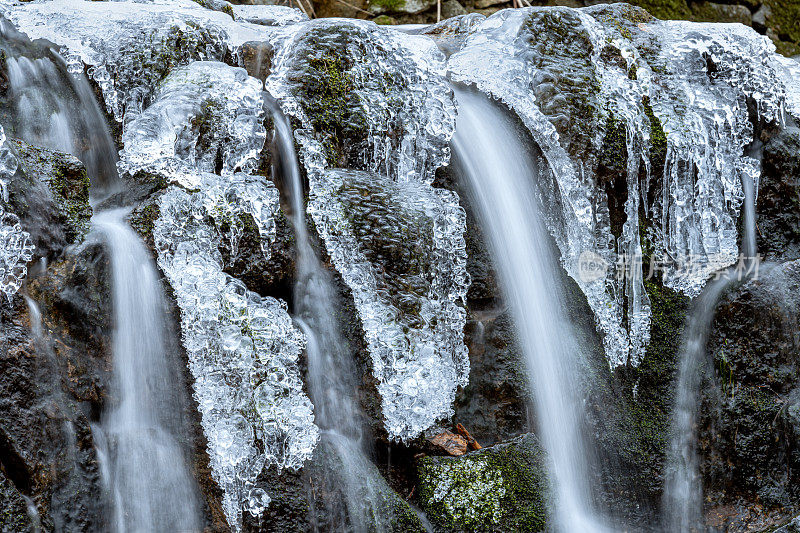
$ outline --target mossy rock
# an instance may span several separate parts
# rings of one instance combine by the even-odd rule
[[[81,242],[88,232],[92,209],[89,203],[89,179],[81,162],[72,155],[34,146],[12,139],[10,143],[19,159],[20,169],[9,185],[9,202],[13,212],[19,216],[24,229],[30,233],[36,248],[36,256],[52,259],[59,255],[67,245]]]
[[[13,485],[0,470],[0,532],[7,533],[19,533],[36,531],[27,513],[27,505],[22,496]]]
[[[537,438],[532,434],[525,434],[513,440],[458,457],[422,457],[417,462],[420,502],[428,517],[438,525],[448,531],[536,532],[545,530],[547,519],[548,486],[544,463],[545,459]]]

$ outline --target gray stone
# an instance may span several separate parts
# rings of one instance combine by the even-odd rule
[[[369,11],[374,14],[390,14],[394,13],[401,14],[417,14],[427,10],[437,5],[436,0],[371,0],[368,5]]]
[[[456,0],[447,0],[442,3],[441,14],[442,18],[449,18],[461,15],[467,14],[467,10]]]

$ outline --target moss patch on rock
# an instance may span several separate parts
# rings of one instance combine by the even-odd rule
[[[544,465],[544,455],[534,434],[527,434],[513,440],[458,457],[438,457],[426,456],[419,459],[417,465],[421,505],[430,519],[449,531],[527,532],[544,531],[547,520],[547,481]]]

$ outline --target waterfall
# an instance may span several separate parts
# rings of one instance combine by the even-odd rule
[[[706,346],[716,306],[725,290],[733,283],[741,280],[741,271],[735,269],[744,267],[748,275],[760,260],[757,256],[755,220],[755,183],[752,176],[742,175],[742,186],[744,192],[742,254],[739,267],[726,270],[707,286],[695,302],[687,320],[678,359],[679,363],[672,426],[672,438],[669,454],[663,499],[666,531],[678,533],[695,530],[703,531],[703,494],[702,481],[699,469],[700,462],[697,452],[697,420],[699,409],[699,398],[702,379],[701,371],[707,361]]]
[[[92,90],[83,74],[71,75],[63,58],[52,50],[39,50],[23,35],[18,33],[6,21],[0,21],[0,37],[7,56],[7,64],[10,106],[15,111],[9,119],[14,135],[30,143],[73,154],[83,162],[91,179],[94,192],[110,193],[118,183],[116,167],[117,153],[104,116],[95,100]],[[19,49],[32,56],[18,54]]]
[[[114,315],[113,353],[114,373],[111,395],[115,404],[104,413],[100,428],[107,447],[98,455],[107,461],[103,468],[115,512],[113,521],[116,531],[194,531],[200,529],[197,493],[182,450],[169,421],[174,416],[176,379],[166,355],[164,329],[167,319],[157,272],[148,252],[141,240],[124,222],[125,210],[114,210],[97,214],[92,221],[109,247]]]
[[[554,256],[534,191],[538,174],[537,165],[518,137],[512,123],[488,98],[456,87],[459,112],[453,147],[471,203],[488,241],[505,300],[514,318],[534,396],[540,438],[549,456],[556,503],[555,521],[558,530],[590,532],[604,530],[592,509],[585,447],[581,434],[580,395],[577,382],[579,348],[566,317],[560,287],[558,260]]]
[[[388,488],[366,453],[362,413],[357,398],[357,381],[352,353],[342,334],[343,327],[335,317],[337,307],[331,275],[323,266],[312,248],[306,224],[303,189],[292,133],[286,116],[274,105],[272,111],[275,128],[279,165],[290,194],[293,225],[297,243],[296,278],[294,289],[294,305],[295,317],[307,338],[308,384],[315,411],[315,420],[321,431],[321,448],[325,454],[325,468],[330,470],[330,479],[326,480],[335,492],[341,491],[350,528],[346,528],[343,516],[331,518],[342,523],[336,525],[346,531],[363,532],[384,530],[381,496]]]
[[[109,247],[115,327],[112,341],[113,381],[109,387],[109,403],[101,423],[93,428],[102,474],[114,512],[113,528],[120,532],[195,530],[199,528],[199,511],[196,488],[175,433],[177,429],[169,422],[179,417],[175,383],[178,377],[166,356],[164,326],[167,322],[158,275],[144,243],[124,221],[125,209],[95,214],[93,224]],[[116,191],[120,184],[116,169],[117,153],[107,124],[84,75],[70,73],[61,57],[50,49],[39,49],[5,22],[0,24],[7,59],[10,102],[14,111],[12,123],[15,134],[27,142],[71,153],[82,161],[92,182],[92,195],[95,200]],[[41,319],[34,301],[28,300],[34,333],[43,346]]]

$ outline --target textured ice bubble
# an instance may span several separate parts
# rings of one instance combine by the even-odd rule
[[[449,161],[448,143],[454,131],[455,110],[451,91],[444,78],[444,58],[431,40],[388,31],[368,22],[317,20],[301,25],[277,46],[273,71],[265,83],[287,114],[299,120],[301,128],[295,131],[310,184],[309,210],[336,266],[353,293],[364,328],[382,401],[386,427],[391,438],[407,440],[420,434],[438,419],[449,415],[457,386],[466,384],[470,367],[462,336],[466,315],[463,304],[468,284],[464,235],[465,217],[455,194],[431,186],[436,168]]]
[[[296,360],[306,340],[291,321],[284,302],[249,291],[242,282],[225,273],[220,245],[231,251],[232,262],[248,224],[255,223],[262,251],[266,258],[275,239],[275,216],[279,208],[279,195],[274,185],[262,176],[246,174],[265,145],[262,85],[240,68],[214,62],[195,62],[172,72],[160,86],[152,105],[125,126],[120,166],[127,173],[148,172],[174,184],[158,199],[159,215],[153,230],[159,265],[173,288],[181,314],[181,329],[209,451],[213,476],[223,490],[223,506],[231,527],[240,529],[243,509],[258,516],[271,500],[256,480],[265,466],[298,469],[310,458],[319,436],[310,401],[304,392]]]
[[[578,282],[595,314],[611,366],[640,363],[649,338],[651,312],[640,269],[643,243],[651,256],[662,263],[664,285],[694,296],[713,272],[736,261],[738,254],[736,223],[743,198],[741,180],[758,178],[758,164],[744,153],[753,136],[747,113],[747,100],[754,102],[761,121],[778,124],[793,100],[786,98],[790,75],[776,72],[779,59],[768,39],[743,26],[658,21],[632,6],[616,5],[582,9],[542,8],[501,11],[470,30],[461,49],[449,58],[448,69],[452,80],[471,84],[505,103],[518,114],[547,159],[551,177],[541,182],[542,201],[566,271]],[[607,181],[604,167],[614,163],[626,178],[624,206],[611,205],[608,191],[616,185]],[[580,262],[590,253],[596,263],[609,266],[603,275],[585,275]],[[619,156],[607,153],[616,133],[622,142],[610,149]],[[648,234],[640,235],[640,220],[648,221]],[[659,168],[651,168],[660,150],[662,159]]]
[[[152,105],[126,125],[123,135],[124,148],[121,153],[120,170],[132,174],[141,170],[167,176],[184,187],[195,188],[198,175],[185,169],[214,173],[218,161],[223,162],[220,172],[251,171],[265,142],[262,85],[260,81],[247,75],[244,69],[230,66],[217,62],[195,62],[174,70],[159,86]]]
[[[148,106],[159,81],[175,67],[199,60],[223,60],[227,55],[236,56],[243,42],[264,40],[269,28],[235,21],[226,13],[210,10],[191,0],[155,0],[148,2],[99,2],[87,0],[53,0],[15,5],[8,9],[7,16],[19,29],[33,39],[45,38],[59,46],[71,69],[82,72],[86,64],[88,74],[101,88],[107,107],[120,122],[126,114],[130,119]]]
[[[205,178],[218,181],[213,187],[203,182],[200,191],[193,193],[172,186],[159,200],[160,215],[154,225],[154,239],[158,252],[158,263],[173,288],[181,314],[182,336],[195,382],[194,388],[208,445],[212,474],[223,491],[223,507],[230,525],[238,531],[241,525],[243,507],[256,516],[263,511],[271,499],[256,481],[265,466],[296,469],[312,456],[319,434],[314,422],[311,402],[303,391],[303,385],[297,366],[297,360],[305,341],[303,335],[293,324],[284,303],[269,297],[263,298],[246,288],[242,282],[223,272],[218,224],[212,223],[229,201],[227,192],[240,186],[235,177],[223,185],[224,178],[212,175]],[[262,181],[258,196],[274,216],[278,208],[278,194],[272,185]],[[235,217],[228,222],[235,225]]]
[[[21,228],[18,217],[14,214],[7,210],[8,194],[8,185],[19,169],[18,161],[8,144],[3,128],[0,125],[0,291],[9,299],[17,292],[22,285],[27,274],[27,264],[33,257],[34,247],[29,234]]]

